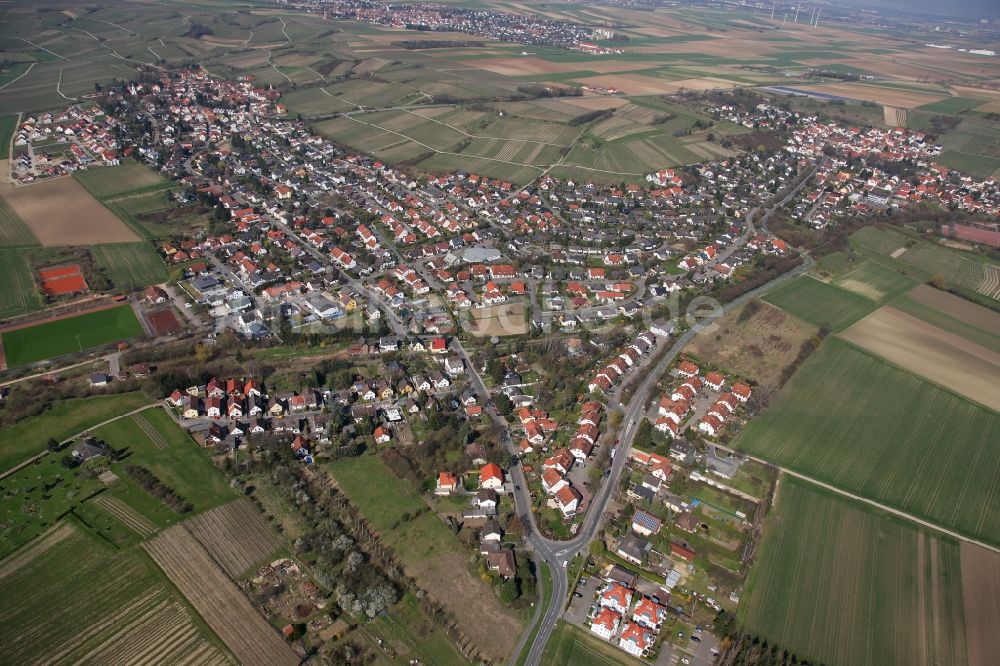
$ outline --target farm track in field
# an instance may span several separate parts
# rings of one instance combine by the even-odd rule
[[[132,415],[132,417],[136,424],[143,432],[154,444],[158,449],[163,450],[169,447],[169,443],[163,437],[145,418],[141,413]]]
[[[94,499],[93,503],[130,529],[144,538],[156,532],[156,526],[144,516],[123,501],[113,497],[102,495]]]

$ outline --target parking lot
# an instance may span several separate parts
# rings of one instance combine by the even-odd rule
[[[584,621],[587,619],[590,608],[596,601],[597,592],[600,586],[603,582],[602,579],[596,576],[590,576],[585,584],[581,582],[572,598],[568,609],[564,615],[564,619],[572,624],[584,628]]]

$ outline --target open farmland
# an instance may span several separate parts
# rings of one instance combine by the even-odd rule
[[[864,262],[856,268],[836,278],[833,282],[837,287],[856,293],[882,304],[897,295],[909,290],[917,285],[917,281],[898,272],[872,261]]]
[[[141,336],[143,330],[130,305],[126,304],[83,314],[36,324],[22,328],[4,331],[2,335],[3,347],[8,367],[13,367]]]
[[[996,389],[1000,384],[1000,353],[977,345],[958,335],[945,331],[897,309],[887,306],[879,309],[857,322],[840,334],[840,337],[901,367],[994,410],[1000,412],[1000,395]]]
[[[875,309],[878,305],[867,298],[820,281],[805,274],[763,295],[763,300],[804,320],[833,331],[842,330]]]
[[[789,477],[782,479],[776,506],[768,517],[758,558],[748,578],[739,614],[749,631],[783,647],[810,662],[860,665],[903,664],[918,665],[966,663],[966,648],[962,585],[964,574],[958,544],[803,482]]]
[[[234,579],[249,571],[252,567],[269,559],[284,545],[283,540],[271,527],[249,500],[242,498],[210,510],[185,522],[184,527],[200,542],[227,574]]]
[[[22,186],[15,186],[6,182],[0,182],[0,194],[44,246],[87,245],[114,242],[129,242],[140,240],[129,227],[103,206],[73,178],[64,177]]]
[[[864,352],[832,336],[811,355],[769,407],[752,420],[735,442],[736,448],[954,530],[993,543],[1000,543],[1000,528],[994,519],[1000,509],[1000,453],[993,444],[1000,436],[1000,416]]]
[[[779,387],[783,370],[795,360],[804,342],[816,334],[817,328],[763,301],[752,301],[728,313],[714,322],[713,326],[699,333],[685,349],[685,353],[713,365],[738,374],[764,386],[775,388]]]
[[[276,629],[270,626],[194,537],[181,525],[175,525],[142,546],[167,576],[238,659],[240,663],[250,666],[296,666],[300,659],[283,640]]]
[[[1000,353],[1000,313],[975,304],[952,294],[926,285],[920,285],[913,290],[893,300],[892,306],[939,328],[962,337],[976,344],[996,352]]]
[[[336,461],[331,468],[337,484],[367,519],[386,545],[392,549],[407,575],[412,576],[429,595],[455,617],[459,629],[481,650],[501,660],[512,652],[521,630],[521,625],[511,612],[503,607],[490,589],[468,571],[465,557],[455,543],[456,538],[433,512],[425,511],[417,515],[417,511],[427,506],[421,497],[405,482],[399,479],[374,454]],[[417,517],[410,520],[402,520],[404,514]]]
[[[120,165],[111,167],[96,167],[78,171],[74,174],[74,178],[82,184],[85,189],[98,199],[103,199],[129,192],[167,186],[170,182],[142,163],[126,159]]]
[[[32,270],[24,254],[18,250],[0,249],[0,283],[3,287],[0,291],[0,319],[26,313],[38,309],[43,305],[34,280]]]
[[[543,663],[555,666],[613,666],[621,664],[627,659],[632,663],[625,653],[607,642],[564,621],[559,621],[552,633],[543,656]]]
[[[233,662],[197,618],[176,596],[136,552],[113,550],[68,519],[0,563],[0,637],[5,647],[5,662],[22,664],[35,663],[54,664],[99,663],[228,664]]]
[[[20,217],[1,195],[0,198],[0,247],[23,246],[39,245],[39,241]],[[5,166],[0,165],[5,170]]]
[[[1000,626],[1000,555],[978,546],[964,542],[960,546],[964,606],[966,622],[967,649],[970,666],[987,666],[992,663],[996,653],[996,627]]]
[[[97,264],[103,268],[117,289],[125,289],[136,290],[150,285],[164,283],[168,278],[166,267],[157,252],[148,242],[103,245],[90,248]]]

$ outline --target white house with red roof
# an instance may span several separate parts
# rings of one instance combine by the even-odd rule
[[[440,472],[437,481],[435,489],[435,494],[440,495],[449,495],[456,491],[459,487],[459,482],[456,476],[448,472]]]
[[[619,613],[624,614],[627,612],[631,604],[633,596],[633,591],[616,582],[609,584],[601,594],[599,601],[600,606],[604,608],[609,608]]]
[[[621,614],[609,608],[602,608],[593,622],[591,626],[591,632],[609,642],[615,634],[617,630],[622,618]]]
[[[556,501],[565,518],[572,517],[576,512],[579,507],[580,502],[582,498],[579,492],[571,486],[567,485],[559,490],[555,495]]]
[[[503,473],[499,466],[494,463],[489,463],[480,470],[479,479],[479,484],[480,488],[497,490],[502,488],[504,480]]]
[[[619,645],[622,649],[633,656],[640,658],[643,654],[652,644],[655,635],[649,630],[633,622],[629,622],[623,630],[620,638]]]
[[[667,611],[665,607],[652,601],[649,597],[643,597],[636,605],[632,615],[632,621],[655,632],[658,632],[662,623],[666,619]]]

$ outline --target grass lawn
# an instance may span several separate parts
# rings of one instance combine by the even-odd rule
[[[39,309],[42,305],[41,297],[34,281],[33,274],[28,261],[24,253],[18,250],[0,249],[0,282],[3,286],[0,290],[0,317],[10,317]]]
[[[841,331],[876,309],[877,304],[873,301],[856,294],[820,281],[806,274],[782,285],[761,297],[766,301],[806,321],[834,331]]]
[[[219,659],[225,654],[213,634],[177,594],[145,555],[133,549],[115,550],[72,519],[65,519],[58,527],[0,563],[0,612],[5,617],[0,629],[6,663],[96,663],[137,662],[155,653],[157,663],[179,663],[209,642],[206,657]],[[168,644],[161,644],[159,638],[173,636]]]
[[[150,400],[140,392],[104,396],[96,396],[58,402],[41,414],[24,419],[12,425],[0,428],[0,469],[7,470],[45,449],[49,438],[62,441],[98,423],[149,404]]]
[[[110,167],[96,167],[75,172],[74,176],[96,199],[101,199],[126,192],[162,186],[169,182],[150,168],[136,161],[125,159],[120,166]]]
[[[14,367],[123,340],[143,335],[143,329],[129,304],[112,308],[5,332],[2,337],[8,367]]]
[[[994,518],[1000,513],[1000,452],[994,444],[1000,440],[1000,416],[916,376],[899,369],[832,336],[810,356],[768,408],[755,418],[734,442],[738,449],[991,543],[1000,544],[1000,527]]]
[[[932,532],[924,533],[912,525],[788,476],[781,483],[775,507],[768,517],[758,558],[748,578],[738,616],[748,630],[812,662],[861,665],[933,663],[960,664],[966,661],[959,545]]]
[[[133,416],[120,419],[93,431],[94,436],[105,441],[115,449],[127,449],[129,455],[110,467],[120,480],[112,485],[109,492],[124,501],[159,526],[164,527],[200,512],[236,498],[236,492],[229,487],[225,477],[212,463],[208,454],[161,409],[150,409]],[[147,469],[194,506],[193,512],[181,515],[174,512],[161,502],[144,491],[125,471],[127,465],[139,465]],[[147,430],[157,435],[156,443],[147,435]]]
[[[641,663],[625,652],[575,626],[560,620],[552,633],[542,657],[542,662],[548,666],[616,666],[627,663]]]
[[[97,263],[104,268],[116,289],[137,289],[151,285],[166,282],[169,278],[166,267],[158,254],[151,244],[144,242],[133,243],[113,244],[94,246],[91,251]]]

